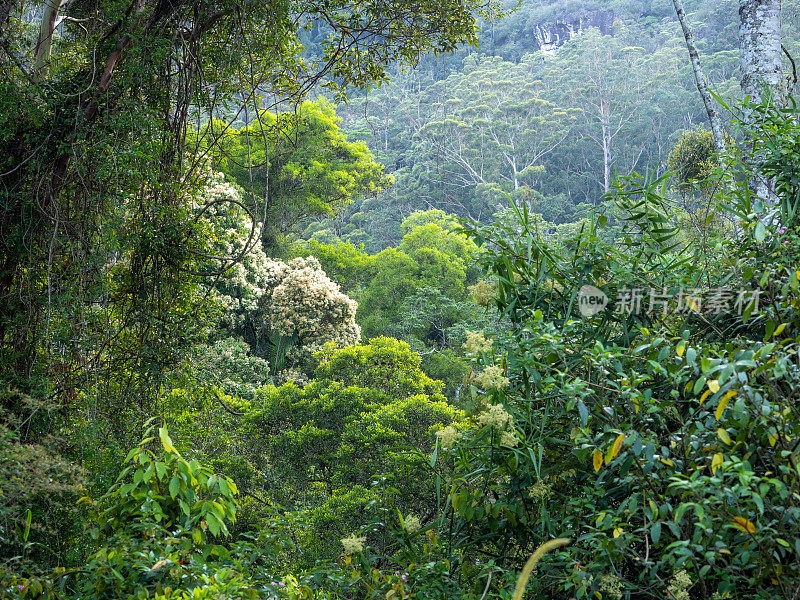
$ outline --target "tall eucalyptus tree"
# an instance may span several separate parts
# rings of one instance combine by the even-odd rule
[[[739,30],[741,86],[743,96],[759,97],[764,85],[775,100],[779,102],[784,93],[783,84],[781,37],[781,0],[740,0],[739,5],[740,26]]]
[[[778,106],[783,105],[785,92],[781,60],[782,56],[781,33],[781,0],[739,0],[739,14],[740,18],[739,35],[741,79],[741,90],[744,98],[748,97],[756,104],[765,92],[771,102]],[[771,206],[777,205],[778,200],[769,177],[763,175],[761,167],[764,158],[757,151],[751,158],[754,173],[750,186],[757,197],[764,200]],[[770,221],[772,211],[767,210],[764,219]],[[746,120],[751,120],[752,115],[746,109],[745,114]]]

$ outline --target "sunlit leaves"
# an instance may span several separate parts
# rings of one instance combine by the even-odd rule
[[[716,419],[720,420],[724,411],[731,399],[738,393],[734,390],[730,390],[722,397],[716,409],[715,414]]]
[[[169,453],[173,453],[178,454],[168,434],[166,427],[161,427],[158,431],[160,439],[164,448],[165,452]]]
[[[340,129],[333,105],[321,96],[317,101],[302,103],[295,113],[263,113],[255,124],[239,129],[230,128],[228,122],[210,121],[196,143],[209,150],[214,158],[214,165],[245,191],[244,199],[253,212],[264,218],[264,241],[269,250],[277,250],[276,245],[286,242],[285,236],[298,234],[310,219],[333,215],[345,207],[357,196],[376,193],[391,183],[391,178],[384,175],[383,169],[363,142],[350,142]]]
[[[717,431],[718,437],[727,445],[731,445],[732,441],[730,436],[726,430],[722,428],[718,428]]]
[[[716,474],[717,469],[723,464],[724,458],[721,453],[716,453],[713,457],[711,465],[712,474]]]
[[[603,462],[603,453],[598,449],[594,451],[592,461],[595,472],[598,472],[602,466]]]
[[[740,516],[735,516],[732,520],[733,525],[742,531],[746,533],[752,534],[756,532],[756,526],[752,522],[745,518]]]

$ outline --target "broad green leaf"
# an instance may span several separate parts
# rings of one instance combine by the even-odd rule
[[[178,454],[168,434],[166,426],[159,428],[159,435],[162,445],[164,449],[167,453],[171,453]]]
[[[588,409],[584,403],[580,400],[578,400],[577,405],[579,412],[582,427],[586,427],[588,420]]]
[[[656,545],[659,541],[661,536],[661,523],[657,522],[652,525],[650,529],[650,534],[652,542]]]
[[[653,442],[648,442],[645,446],[644,450],[647,461],[651,463],[654,461],[655,453],[655,448]]]
[[[179,493],[180,489],[180,478],[174,475],[170,482],[169,486],[169,490],[171,498],[175,499]]]
[[[222,523],[211,513],[207,513],[206,516],[206,522],[208,526],[210,532],[215,536],[219,535]]]
[[[701,390],[705,387],[706,383],[706,376],[702,376],[698,378],[694,384],[693,391],[694,394],[699,394]]]
[[[763,222],[759,221],[756,225],[755,232],[755,238],[756,242],[760,244],[764,242],[766,235],[766,228]]]
[[[774,320],[770,319],[766,324],[765,328],[765,332],[762,340],[766,343],[772,336],[775,331],[776,324]]]
[[[752,500],[759,510],[759,512],[762,516],[764,513],[764,504],[763,500],[759,494],[754,494],[750,496]]]

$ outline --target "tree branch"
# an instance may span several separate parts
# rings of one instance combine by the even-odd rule
[[[681,0],[672,0],[683,31],[692,66],[697,88],[701,96],[709,119],[716,148],[719,156],[723,156],[725,149],[725,143],[721,125],[712,100],[706,81],[706,77],[702,70],[700,63],[699,55]]]

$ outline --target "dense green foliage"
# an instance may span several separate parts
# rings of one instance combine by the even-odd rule
[[[266,226],[261,235],[267,250],[277,249],[280,240],[310,219],[328,216],[349,203],[354,195],[376,192],[389,183],[382,175],[382,165],[375,163],[365,144],[348,142],[338,127],[333,106],[321,98],[315,102],[304,102],[295,113],[260,114],[255,124],[239,129],[230,129],[228,122],[213,122],[203,133],[201,146],[210,145],[215,156],[214,167],[223,172],[242,189],[253,195],[248,205],[255,214],[262,205],[267,208],[261,216]]]
[[[800,366],[800,118],[794,99],[798,4],[783,1],[785,82],[776,95],[737,101],[736,1],[685,2],[718,110],[727,119],[723,143],[713,143],[670,1],[414,0],[240,3],[236,0],[149,2],[67,0],[32,6],[0,1],[0,493],[0,597],[14,599],[518,600],[791,599],[800,591]]]

